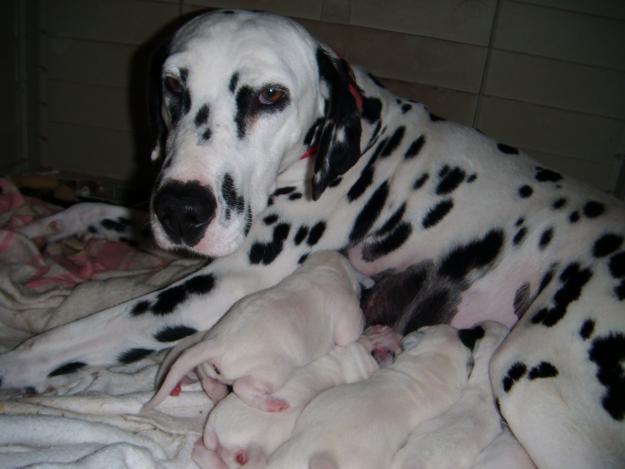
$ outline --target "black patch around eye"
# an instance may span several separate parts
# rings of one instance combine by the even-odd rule
[[[246,132],[246,119],[252,106],[252,102],[254,94],[253,90],[249,87],[244,86],[236,93],[236,105],[237,109],[234,120],[237,126],[237,134],[240,139],[244,137]]]
[[[188,83],[187,82],[189,72],[187,68],[181,68],[179,72],[181,81],[184,84]]]
[[[73,373],[87,366],[86,363],[79,361],[71,362],[65,364],[58,367],[48,374],[48,377],[52,377],[64,375]]]
[[[289,104],[290,100],[287,92],[284,93],[284,97],[275,103],[268,105],[259,103],[258,96],[262,89],[254,89],[248,86],[242,86],[236,94],[236,111],[234,119],[237,126],[238,137],[243,139],[247,130],[247,121],[261,114],[269,114],[278,112],[282,110]],[[282,89],[276,85],[277,88]]]
[[[154,353],[154,350],[141,348],[133,348],[121,354],[118,359],[118,362],[122,364],[128,364],[136,362]]]
[[[199,127],[203,125],[207,122],[209,114],[209,108],[207,104],[205,104],[200,107],[195,117],[194,122],[197,127]]]
[[[153,336],[157,341],[166,343],[171,342],[177,341],[183,338],[193,334],[197,332],[197,329],[185,326],[169,326],[162,329]]]

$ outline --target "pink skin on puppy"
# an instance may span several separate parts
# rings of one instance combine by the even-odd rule
[[[185,375],[195,369],[208,395],[215,400],[225,397],[225,385],[231,384],[236,395],[248,405],[270,412],[284,411],[290,407],[290,403],[282,397],[277,397],[272,394],[282,387],[294,369],[305,365],[329,352],[336,345],[347,345],[357,340],[363,331],[364,319],[359,304],[360,286],[359,277],[346,258],[335,252],[325,251],[312,254],[298,270],[275,286],[242,299],[208,332],[194,335],[174,348],[160,370],[166,370],[169,363],[173,362],[159,390],[146,406],[157,406],[176,386]]]
[[[271,455],[266,467],[274,469],[307,469],[311,468],[346,469],[377,469],[390,467],[392,457],[406,439],[410,431],[421,422],[445,411],[459,396],[467,380],[470,351],[460,340],[456,330],[445,324],[423,328],[406,336],[402,342],[404,350],[390,366],[378,370],[368,380],[357,383],[339,385],[320,394],[308,404],[298,419],[290,439]],[[264,467],[260,464],[252,467]]]
[[[344,346],[335,346],[329,353],[305,366],[294,370],[286,384],[274,394],[290,402],[290,408],[282,412],[274,413],[265,412],[247,405],[233,393],[217,404],[210,414],[206,427],[203,441],[198,441],[193,452],[193,459],[200,467],[208,469],[218,467],[237,468],[245,464],[245,467],[254,467],[287,440],[291,433],[296,420],[307,404],[317,395],[324,390],[340,384],[357,382],[367,378],[379,368],[373,356],[387,360],[400,351],[400,336],[391,329],[384,326],[372,326],[366,330],[357,342]]]

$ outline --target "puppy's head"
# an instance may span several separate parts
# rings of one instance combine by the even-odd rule
[[[206,255],[218,257],[232,253],[242,244],[256,215],[266,207],[269,196],[275,188],[278,175],[299,160],[302,155],[316,150],[312,196],[317,199],[329,183],[353,165],[359,154],[360,123],[353,81],[346,64],[318,43],[298,24],[288,19],[264,13],[221,11],[196,17],[179,30],[153,66],[154,92],[150,101],[153,113],[153,127],[156,132],[152,159],[162,159],[162,169],[154,189],[151,204],[151,221],[156,240],[164,248],[182,248]]]

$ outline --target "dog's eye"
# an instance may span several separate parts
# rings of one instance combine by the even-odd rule
[[[269,106],[277,104],[284,100],[287,96],[286,90],[278,86],[267,86],[261,90],[258,96],[258,100],[262,105]]]
[[[176,78],[172,76],[166,76],[163,81],[164,86],[166,90],[172,94],[177,95],[182,94],[183,90],[183,86],[180,81]]]

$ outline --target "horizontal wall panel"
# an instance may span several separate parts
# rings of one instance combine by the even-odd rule
[[[487,75],[485,94],[492,96],[507,98],[610,117],[625,119],[625,72],[598,68],[515,53],[494,50],[492,54]]]
[[[607,192],[613,191],[619,173],[620,165],[620,161],[615,158],[606,162],[598,163],[545,153],[529,150],[527,152],[538,161],[545,166],[559,171],[578,180]]]
[[[419,84],[386,79],[382,77],[380,79],[387,88],[394,93],[400,96],[418,101],[424,104],[434,113],[444,118],[471,126],[473,122],[474,115],[477,102],[477,95]]]
[[[448,40],[486,46],[488,43],[496,2],[495,0],[476,1],[456,0],[358,0],[351,3],[351,24]]]
[[[622,0],[523,0],[524,2],[544,6],[577,12],[584,13],[612,18],[616,18],[625,19],[625,2]]]
[[[625,70],[625,25],[622,21],[575,13],[506,0],[503,1],[495,35],[495,48],[522,52],[585,64]]]
[[[469,92],[478,92],[486,55],[486,48],[438,40],[353,26],[351,27],[305,20],[304,25],[318,38],[338,51],[353,64],[361,65],[374,74],[397,80],[420,83]]]
[[[55,36],[88,39],[118,43],[133,44],[141,44],[151,38],[165,25],[177,17],[180,9],[177,4],[134,0],[55,0],[39,2],[42,7],[45,26],[49,35]]]
[[[138,68],[145,68],[145,64],[137,64],[133,67],[137,50],[136,46],[132,45],[97,42],[67,38],[51,38],[48,43],[48,61],[47,74],[50,79],[78,82],[100,85],[127,87],[133,80],[133,75],[138,73]]]
[[[478,125],[479,129],[505,143],[546,153],[572,157],[598,163],[611,164],[624,128],[622,122],[610,119],[547,108],[530,104],[496,98],[483,98]]]
[[[294,17],[314,19],[320,19],[323,5],[323,0],[308,0],[304,1],[282,0],[239,0],[235,1],[229,0],[186,0],[185,5],[214,8],[237,9],[248,9],[268,11]]]
[[[131,115],[129,90],[124,88],[96,86],[65,82],[49,81],[48,89],[49,118],[51,122],[69,123],[92,126],[98,126],[110,129],[132,131],[133,127]],[[147,121],[147,109],[145,112]]]
[[[49,123],[48,128],[48,143],[47,150],[43,164],[52,168],[125,180],[130,179],[136,167],[136,145],[132,134],[128,132],[85,126],[57,123]],[[150,155],[145,155],[146,160]]]

